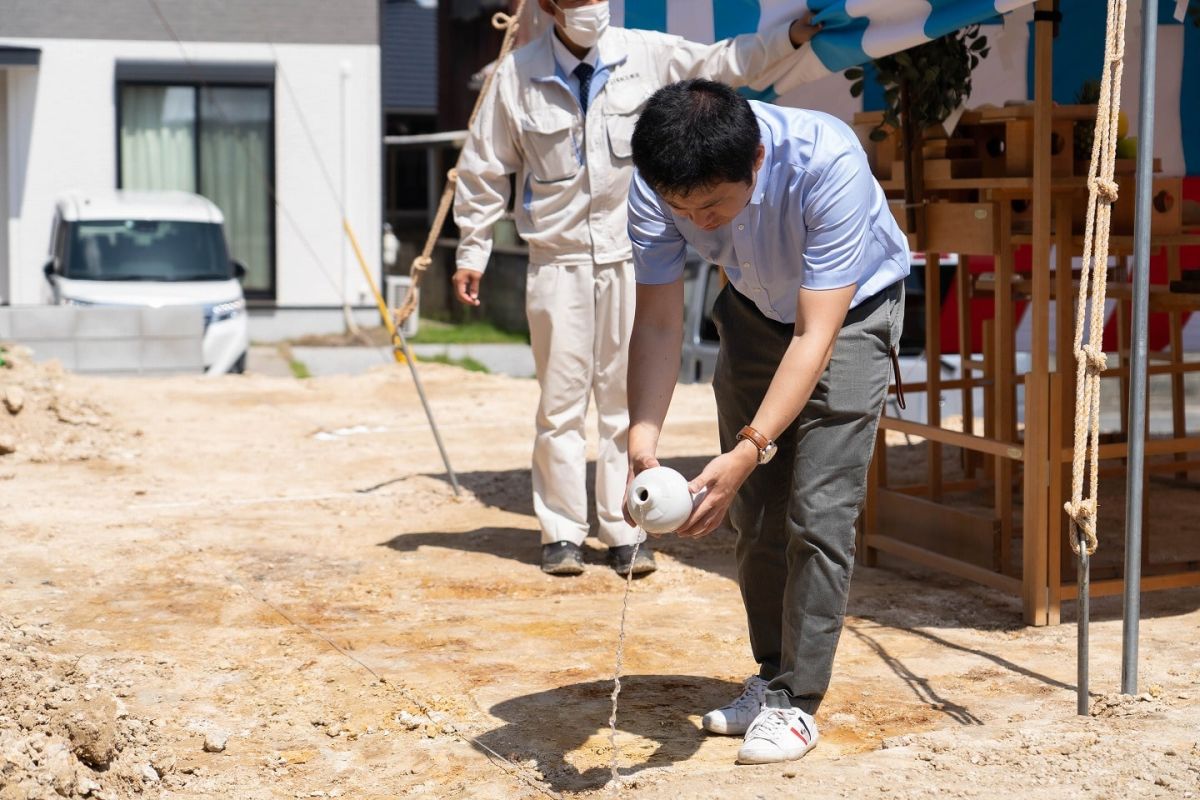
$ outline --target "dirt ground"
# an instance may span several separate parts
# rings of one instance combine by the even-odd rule
[[[58,797],[129,798],[515,798],[611,796],[607,721],[622,583],[591,549],[592,565],[580,579],[555,579],[540,573],[527,470],[537,387],[530,382],[426,364],[421,372],[464,490],[454,497],[407,370],[391,367],[361,377],[306,380],[261,377],[86,379],[18,361],[0,380],[0,457],[0,800]],[[1139,698],[1105,695],[1119,688],[1121,623],[1117,598],[1094,601],[1091,717],[1075,715],[1075,627],[1023,628],[1016,600],[984,588],[895,564],[857,571],[830,696],[818,715],[822,744],[800,763],[735,768],[738,739],[704,735],[699,716],[735,695],[752,667],[726,530],[700,542],[658,539],[660,572],[633,584],[619,722],[621,796],[653,798],[863,797],[1186,798],[1200,796],[1200,590],[1145,595]],[[678,391],[661,448],[669,462],[691,473],[716,449],[710,389],[691,385]]]

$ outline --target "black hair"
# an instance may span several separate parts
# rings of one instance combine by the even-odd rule
[[[732,88],[722,83],[701,79],[690,79],[666,86],[652,95],[638,121],[632,139],[632,155],[634,164],[645,181],[657,192],[685,196],[696,190],[730,182],[751,183],[754,177],[754,164],[761,139],[758,121],[748,101]]]

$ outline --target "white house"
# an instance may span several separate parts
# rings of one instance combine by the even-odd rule
[[[381,125],[379,11],[377,0],[104,0],[0,0],[0,305],[41,303],[55,198],[67,190],[180,189],[204,194],[224,211],[233,256],[246,265],[245,292],[251,303],[251,336],[259,340],[343,327],[343,306],[357,307],[361,319],[370,320],[374,303],[343,229],[343,215],[357,236],[377,282],[381,228]]]

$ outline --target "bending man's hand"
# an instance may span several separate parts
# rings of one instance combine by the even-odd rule
[[[452,282],[456,298],[464,304],[472,306],[479,306],[479,288],[483,272],[464,268],[458,268],[452,276]]]
[[[757,450],[751,442],[741,441],[734,449],[713,459],[696,479],[688,484],[693,496],[704,489],[706,493],[689,518],[677,532],[681,537],[698,538],[711,534],[722,522],[739,488],[757,465]]]

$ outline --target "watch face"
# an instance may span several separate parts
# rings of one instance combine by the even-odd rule
[[[774,457],[777,451],[777,447],[774,442],[770,442],[767,446],[760,451],[758,462],[760,464],[766,464]]]

